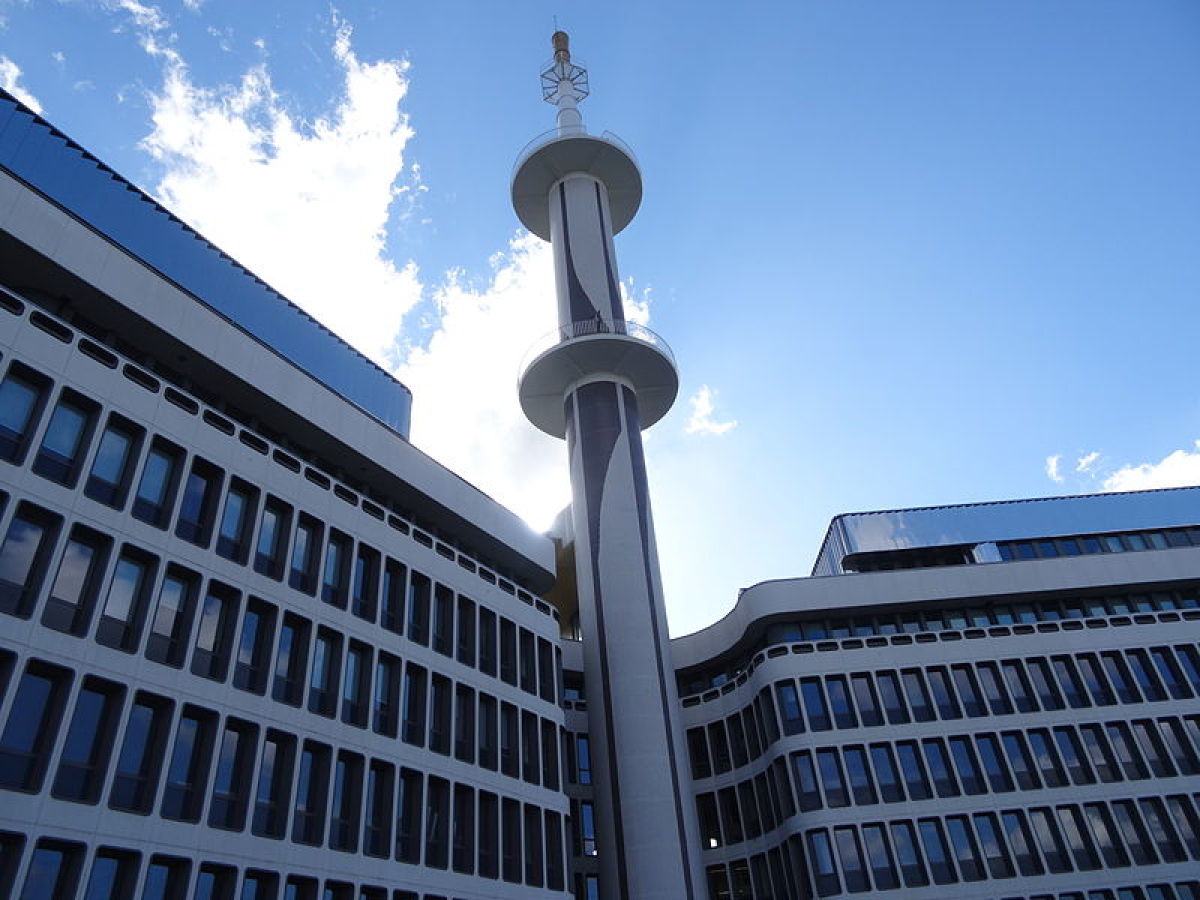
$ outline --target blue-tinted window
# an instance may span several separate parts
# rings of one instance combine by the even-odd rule
[[[0,384],[0,459],[17,464],[21,463],[36,425],[36,417],[41,406],[46,381],[15,366]]]

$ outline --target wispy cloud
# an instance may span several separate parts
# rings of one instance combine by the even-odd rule
[[[691,408],[691,414],[684,431],[688,434],[700,434],[720,436],[730,431],[738,425],[736,420],[718,421],[714,415],[717,392],[706,385],[702,385],[689,400]]]
[[[1047,457],[1045,461],[1045,471],[1048,478],[1052,481],[1059,484],[1063,483],[1064,479],[1060,471],[1061,455],[1055,454]]]
[[[34,95],[20,83],[22,72],[18,65],[6,56],[0,55],[0,87],[7,91],[36,113],[40,114],[43,110],[42,105]]]
[[[1097,450],[1085,454],[1078,458],[1075,470],[1078,473],[1088,473],[1092,472],[1097,462],[1100,458],[1100,454]]]
[[[1200,485],[1200,440],[1196,440],[1193,450],[1177,449],[1156,463],[1146,463],[1123,466],[1104,479],[1103,484],[1104,491],[1123,491]]]

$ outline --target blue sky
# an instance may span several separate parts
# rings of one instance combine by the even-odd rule
[[[638,153],[647,187],[642,211],[616,244],[631,306],[671,343],[683,373],[678,406],[646,439],[671,631],[685,634],[724,615],[742,586],[807,573],[829,519],[838,512],[1200,482],[1200,392],[1195,365],[1200,302],[1200,4],[1180,2],[1046,2],[549,3],[179,2],[0,0],[0,84],[26,92],[52,122],[403,378],[415,391],[413,441],[542,528],[567,498],[564,448],[521,421],[515,394],[516,368],[525,348],[554,325],[548,253],[519,229],[506,192],[512,162],[523,144],[553,124],[553,109],[540,101],[537,79],[556,17],[590,71],[593,94],[582,107],[589,128],[615,131]]]

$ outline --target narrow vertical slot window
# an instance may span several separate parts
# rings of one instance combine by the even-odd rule
[[[146,611],[148,595],[153,581],[154,559],[130,547],[125,547],[118,558],[109,587],[97,632],[96,639],[99,643],[130,653],[136,652],[139,644]]]
[[[85,495],[101,503],[117,509],[123,508],[131,485],[133,470],[145,431],[117,414],[111,414],[101,435],[84,491]]]
[[[289,584],[292,588],[313,595],[316,589],[316,571],[319,555],[319,549],[322,538],[322,528],[319,522],[306,514],[301,513],[298,518],[290,561]]]
[[[192,466],[185,483],[176,526],[176,536],[205,548],[211,540],[223,475],[221,470],[199,457],[193,459]]]
[[[18,465],[22,464],[43,408],[48,382],[44,377],[18,364],[13,364],[0,385],[0,459]]]
[[[293,821],[292,840],[297,843],[318,846],[324,841],[330,762],[330,747],[310,741],[305,741],[301,755],[296,786],[295,807]]]
[[[160,813],[164,818],[189,822],[199,822],[209,775],[217,719],[213,713],[189,705],[184,707],[177,729],[168,769]]]
[[[183,452],[179,447],[156,437],[152,441],[143,466],[132,509],[133,517],[159,528],[165,528],[169,520],[177,490]]]
[[[450,589],[440,584],[436,584],[434,591],[432,634],[432,646],[435,651],[447,656],[453,656],[454,618],[454,594]]]
[[[256,835],[273,838],[282,838],[286,830],[295,758],[296,741],[294,737],[275,730],[268,730],[263,743],[258,773],[258,780],[251,831]]]
[[[26,619],[31,616],[48,567],[50,557],[61,521],[59,517],[25,503],[21,503],[12,518],[0,549],[0,612]]]
[[[84,636],[89,629],[111,546],[111,539],[99,533],[78,525],[72,528],[61,558],[42,613],[42,624],[50,629],[77,636]]]
[[[273,643],[277,612],[275,607],[256,597],[249,597],[243,617],[237,646],[233,684],[236,688],[260,695],[265,694],[269,672],[270,654]]]
[[[355,558],[351,590],[351,612],[357,617],[369,622],[374,622],[377,616],[380,572],[380,554],[363,544],[359,544]]]
[[[281,581],[283,574],[283,567],[291,518],[291,507],[273,496],[268,496],[261,513],[256,543],[253,567],[255,571],[267,577]]]
[[[245,564],[249,557],[251,533],[255,519],[258,500],[258,491],[251,485],[237,478],[231,478],[221,515],[215,551],[221,556],[240,564]]]
[[[68,670],[31,662],[19,681],[0,740],[0,788],[35,793],[41,789],[50,753],[59,731],[66,694],[69,688],[70,674]]]
[[[384,566],[381,606],[380,625],[386,630],[396,634],[402,634],[404,623],[404,600],[406,588],[407,570],[405,566],[389,557]]]
[[[324,561],[322,581],[321,597],[324,602],[340,609],[346,609],[349,585],[351,540],[346,534],[330,529]]]
[[[170,700],[139,692],[135,697],[126,725],[110,793],[109,804],[110,808],[139,813],[149,813],[154,801],[166,747],[172,712]]]
[[[124,688],[115,683],[89,677],[85,679],[78,695],[63,747],[59,754],[59,764],[52,790],[53,797],[69,801],[92,804],[97,803],[107,770],[124,695]]]
[[[244,721],[228,719],[218,748],[216,769],[207,825],[214,828],[241,831],[245,826],[251,786],[250,781],[257,740],[258,730],[256,726]]]
[[[371,760],[368,771],[365,791],[363,853],[373,857],[387,859],[391,854],[392,805],[394,792],[395,770],[393,765],[379,760]]]
[[[34,473],[68,487],[74,487],[79,475],[95,423],[98,405],[72,391],[64,390],[51,415],[32,468]]]
[[[199,576],[172,564],[168,568],[160,586],[144,654],[151,660],[178,668],[184,663],[194,615],[195,599],[199,582]]]
[[[411,641],[422,646],[427,646],[429,641],[429,631],[431,588],[431,581],[422,573],[410,571],[408,599],[408,636]]]
[[[272,683],[272,699],[297,707],[302,705],[307,668],[309,644],[311,635],[311,624],[305,619],[290,613],[285,613],[279,633]]]
[[[201,606],[191,667],[192,674],[217,681],[224,681],[227,675],[240,603],[240,594],[230,587],[211,581]]]

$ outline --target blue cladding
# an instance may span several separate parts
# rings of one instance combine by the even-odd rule
[[[138,190],[0,89],[0,165],[153,268],[356,406],[407,439],[411,412],[411,394],[406,387]]]

